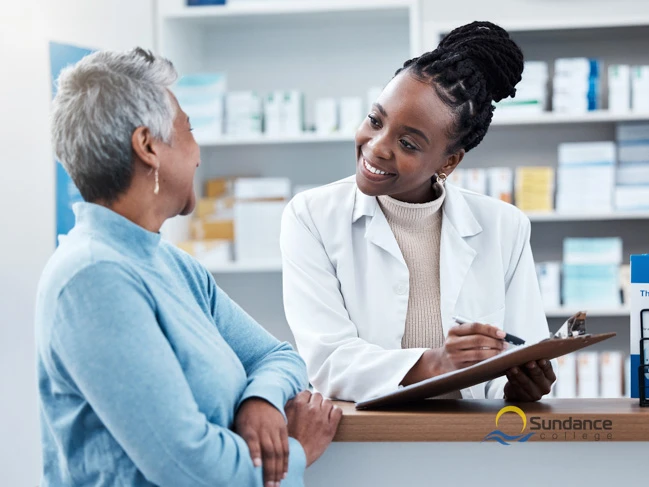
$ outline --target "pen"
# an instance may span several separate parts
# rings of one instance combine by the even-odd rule
[[[516,345],[521,345],[526,344],[524,340],[508,333],[507,332],[503,340],[511,344]],[[459,316],[453,316],[453,320],[460,325],[469,323],[473,323],[475,321]]]

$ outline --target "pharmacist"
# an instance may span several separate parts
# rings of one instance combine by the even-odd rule
[[[365,400],[436,375],[467,366],[501,353],[506,347],[503,330],[533,343],[549,336],[529,242],[530,222],[515,206],[445,184],[445,180],[467,153],[481,142],[492,120],[493,102],[514,95],[523,67],[523,54],[503,29],[485,21],[460,27],[449,34],[435,50],[405,63],[382,93],[356,134],[356,176],[296,195],[286,209],[282,224],[281,244],[283,255],[285,313],[314,387],[328,397],[356,401]],[[555,376],[550,362],[540,361],[509,370],[505,377],[446,395],[455,398],[504,398],[519,401],[536,401],[549,392]],[[475,323],[455,325],[454,315],[469,317]]]

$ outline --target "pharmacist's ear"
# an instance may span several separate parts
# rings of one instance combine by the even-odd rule
[[[450,175],[455,169],[463,159],[465,152],[464,148],[460,150],[449,156],[448,157],[444,166],[439,170],[445,174]]]
[[[158,150],[158,141],[152,134],[148,127],[140,126],[135,129],[131,137],[132,149],[135,156],[138,159],[147,166],[154,170],[159,168],[160,164]]]

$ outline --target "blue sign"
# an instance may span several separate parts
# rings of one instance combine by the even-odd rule
[[[58,236],[67,234],[72,228],[75,222],[72,206],[75,202],[84,200],[68,174],[60,162],[61,161],[55,160],[56,170],[56,240],[58,246]],[[60,73],[65,67],[75,64],[87,55],[93,52],[92,50],[69,45],[61,44],[50,42],[49,46],[50,54],[51,77],[53,98],[56,95],[57,89],[56,81]]]

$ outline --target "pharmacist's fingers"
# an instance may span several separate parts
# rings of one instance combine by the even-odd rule
[[[518,367],[514,367],[506,372],[509,388],[506,387],[506,397],[511,400],[530,402],[534,401],[533,389],[530,385],[531,381]]]
[[[557,379],[551,363],[549,360],[542,359],[542,360],[537,361],[538,366],[539,366],[550,383],[553,384]]]

